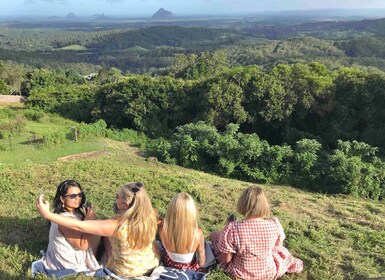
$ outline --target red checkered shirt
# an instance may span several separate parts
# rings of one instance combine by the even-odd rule
[[[302,261],[293,257],[289,251],[283,246],[283,242],[285,235],[282,226],[276,217],[271,219],[246,220],[231,222],[222,232],[216,247],[220,252],[227,253],[233,253],[233,258],[228,264],[220,264],[226,272],[230,274],[232,278],[248,279],[252,280],[275,279],[282,276],[286,272],[292,273],[302,271],[303,267]]]

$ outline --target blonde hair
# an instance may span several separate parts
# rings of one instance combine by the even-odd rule
[[[168,205],[164,221],[163,228],[164,237],[169,243],[171,247],[170,249],[176,253],[180,253],[190,249],[191,243],[193,242],[194,232],[197,227],[198,229],[198,212],[195,204],[193,198],[189,194],[185,193],[180,193],[175,195]]]
[[[269,204],[264,192],[259,186],[255,185],[244,190],[238,200],[237,207],[237,211],[241,214],[246,218],[269,218],[271,214]]]
[[[129,183],[120,188],[120,194],[124,203],[130,206],[126,211],[119,216],[119,223],[116,231],[120,231],[123,225],[127,223],[127,237],[131,249],[138,250],[144,249],[146,247],[155,240],[155,237],[157,229],[157,224],[156,215],[151,203],[151,201],[142,183],[138,182],[139,183]]]

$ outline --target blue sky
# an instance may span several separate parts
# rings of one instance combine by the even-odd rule
[[[103,13],[108,16],[123,15],[151,16],[161,7],[172,12],[177,15],[200,14],[210,14],[236,12],[250,12],[267,11],[290,10],[321,9],[361,9],[365,8],[376,9],[385,8],[385,0],[324,0],[320,1],[316,0],[0,0],[0,16],[25,15],[33,16],[42,15],[50,15],[63,16],[71,12],[77,15],[91,15],[97,13]]]

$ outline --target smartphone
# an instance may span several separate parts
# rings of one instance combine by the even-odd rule
[[[232,214],[228,216],[227,221],[230,222],[234,222],[236,220],[236,216],[233,214]]]

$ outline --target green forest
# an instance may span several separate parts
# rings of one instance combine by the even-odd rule
[[[159,25],[98,30],[90,25],[58,29],[55,25],[49,28],[37,24],[11,25],[2,27],[0,77],[1,93],[27,96],[26,105],[30,108],[60,115],[81,122],[89,123],[102,122],[105,127],[117,130],[132,129],[142,133],[152,140],[147,150],[162,161],[209,172],[222,176],[262,183],[288,184],[318,192],[350,194],[366,198],[381,199],[385,198],[384,139],[385,125],[384,121],[385,79],[382,62],[385,39],[381,34],[383,20],[330,23],[331,22],[260,26],[252,22],[241,25],[215,22],[212,26]]]

